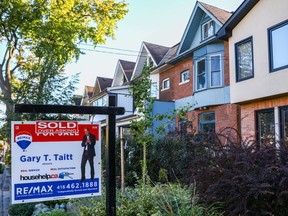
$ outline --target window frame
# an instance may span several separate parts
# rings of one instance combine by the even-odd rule
[[[170,83],[170,78],[165,78],[167,79],[162,80],[162,86],[161,91],[162,91],[170,89]],[[168,85],[169,86],[165,88],[165,87],[164,83],[167,82],[169,83]]]
[[[210,88],[215,88],[223,86],[222,81],[222,67],[221,58],[221,54],[214,54],[216,55],[211,55],[210,58],[210,80],[209,78],[210,82]],[[217,86],[212,86],[212,57],[216,57],[214,56],[219,56],[219,74],[220,84]]]
[[[236,82],[240,82],[246,80],[254,78],[254,60],[253,43],[253,37],[251,36],[247,38],[236,43],[235,44],[235,64],[236,70],[235,68],[236,74]],[[240,73],[239,66],[238,58],[239,54],[239,49],[238,51],[239,46],[244,44],[250,42],[251,44],[251,45],[252,67],[251,76],[243,78],[240,78],[239,73]]]
[[[185,70],[180,73],[180,80],[179,85],[186,83],[190,81],[190,73],[189,69]],[[189,77],[188,75],[188,79],[183,81],[183,80],[185,76],[183,75],[184,73],[188,73]]]
[[[204,58],[201,58],[197,60],[196,61],[196,83],[195,88],[196,86],[196,91],[200,91],[206,89],[207,89],[207,78],[206,63],[206,57],[202,57]],[[202,61],[204,60],[205,69],[204,71],[205,83],[203,88],[198,88],[198,80],[199,82],[198,76],[199,78],[198,71],[198,62]]]
[[[273,140],[274,138],[273,142],[275,142],[276,135],[275,132],[275,113],[274,108],[266,108],[268,109],[257,110],[255,111],[256,117],[255,115],[256,120],[255,124],[256,128],[256,138],[258,146],[260,144],[261,146],[262,142],[261,139],[260,135],[261,137],[261,132],[259,126],[259,122],[260,124],[259,119],[260,121],[259,117],[259,114],[262,113],[268,113],[272,112],[273,114],[273,118],[274,122],[273,125],[274,127],[273,134],[274,132],[273,137],[274,135]]]
[[[274,30],[277,30],[285,26],[288,26],[288,20],[286,20],[273,26],[267,29],[268,34],[268,38],[269,58],[269,68],[270,72],[273,72],[287,68],[288,68],[288,59],[286,65],[275,68],[274,69],[273,52],[273,41],[272,34]]]
[[[213,20],[211,19],[205,22],[201,25],[201,35],[202,41],[206,40],[213,36],[215,33],[215,25]],[[204,26],[210,24],[208,23],[212,23],[212,25],[213,31],[212,29],[212,34],[207,36],[208,37],[204,37],[205,33],[204,28]]]
[[[201,132],[207,132],[202,129],[203,127],[203,125],[212,124],[214,124],[214,131],[207,131],[210,132],[215,132],[216,130],[216,113],[213,111],[206,111],[208,112],[203,112],[198,114],[198,130]],[[205,114],[211,114],[213,113],[214,115],[214,120],[202,121],[201,123],[200,119],[201,121],[201,116]]]
[[[288,142],[288,135],[285,141],[284,139],[285,137],[284,138],[285,133],[284,116],[285,118],[284,113],[284,112],[288,110],[288,106],[284,106],[282,107],[279,108],[279,113],[280,117],[279,115],[280,129],[280,139],[286,142],[287,140]],[[288,129],[288,126],[287,127]]]

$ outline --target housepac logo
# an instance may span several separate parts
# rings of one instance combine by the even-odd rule
[[[32,142],[32,135],[29,133],[25,131],[21,132],[16,135],[16,142],[18,145],[22,150],[26,150],[26,149]]]

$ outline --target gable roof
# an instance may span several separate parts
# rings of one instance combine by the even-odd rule
[[[169,49],[166,54],[162,59],[160,63],[159,62],[159,66],[160,66],[166,63],[175,56],[179,47],[180,42],[178,43],[172,47],[170,48]]]
[[[156,65],[158,65],[169,49],[169,47],[167,47],[159,45],[146,42],[144,42],[144,44],[148,50],[151,55],[151,56],[155,61]]]
[[[199,1],[200,4],[208,11],[219,21],[223,24],[227,21],[232,14],[231,13],[227,11],[211,5],[204,3]]]
[[[132,76],[133,71],[136,63],[134,62],[127,61],[123,60],[119,60],[120,63],[123,69],[128,81],[130,81]]]
[[[89,98],[92,97],[94,88],[93,86],[87,86],[86,84],[85,88],[85,92],[88,96]]]
[[[195,5],[183,35],[180,44],[177,54],[180,55],[188,51],[193,47],[191,47],[194,41],[197,37],[197,32],[200,26],[203,19],[204,14],[205,14],[211,18],[219,28],[226,22],[231,15],[231,13],[217,7],[201,2],[197,1]],[[216,35],[215,35],[204,41],[205,42],[201,41],[199,43],[194,43],[194,48],[198,45],[202,45],[216,38]]]
[[[150,43],[146,42],[142,42],[138,57],[133,72],[132,77],[131,79],[133,80],[138,78],[141,74],[146,62],[148,56],[150,56],[152,61],[153,61],[153,66],[156,67],[158,66],[162,59],[166,54],[170,48],[168,47]]]
[[[238,25],[238,24],[249,12],[259,1],[260,0],[244,0],[242,3],[236,10],[233,14],[228,20],[219,30],[217,34],[217,36],[219,39],[228,40],[228,38],[232,36],[232,31],[234,28],[234,27]]]
[[[97,78],[99,85],[101,91],[105,90],[106,88],[111,87],[111,86],[113,79],[104,77],[97,77]]]
[[[166,54],[162,59],[158,65],[154,68],[153,69],[151,72],[151,74],[161,73],[162,72],[166,70],[172,66],[172,65],[168,63],[169,61],[175,57],[179,46],[179,43],[177,43],[177,44],[173,46],[170,48],[169,49]]]

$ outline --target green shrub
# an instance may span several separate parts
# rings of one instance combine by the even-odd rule
[[[31,216],[33,214],[35,203],[26,203],[22,204],[15,204],[10,206],[8,212],[10,216]]]
[[[51,213],[42,213],[36,216],[76,216],[74,213],[66,212],[63,210],[52,210]]]
[[[117,207],[116,211],[117,215],[133,216],[137,215],[142,216],[166,216],[181,216],[192,215],[211,216],[222,215],[216,207],[207,208],[196,203],[197,199],[196,195],[192,191],[192,187],[182,187],[178,184],[167,184],[163,185],[157,185],[153,186],[147,185],[139,185],[134,188],[127,188],[124,194],[117,190],[117,201],[116,205]],[[78,206],[80,215],[91,216],[97,215],[98,216],[106,216],[105,199],[96,198],[90,198],[74,199],[74,205]]]

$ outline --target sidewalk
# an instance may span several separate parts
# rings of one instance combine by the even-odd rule
[[[10,198],[11,192],[11,176],[8,168],[5,168],[5,169],[3,173],[4,174],[0,174],[0,211],[0,216],[7,216],[8,214],[8,210],[11,200],[11,196]]]

